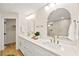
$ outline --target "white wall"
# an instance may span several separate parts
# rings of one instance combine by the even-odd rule
[[[2,19],[2,15],[0,13],[0,50],[3,50],[4,48],[4,35],[3,30],[4,32],[3,25],[4,24]]]
[[[41,38],[46,38],[47,36],[47,20],[48,16],[52,11],[57,9],[58,8],[64,8],[68,10],[71,14],[71,22],[69,30],[69,36],[68,37],[72,40],[76,40],[76,34],[77,36],[75,29],[76,31],[75,26],[75,24],[73,20],[77,20],[78,18],[79,13],[77,12],[79,12],[78,9],[79,11],[78,7],[79,5],[77,4],[72,4],[74,3],[70,4],[57,4],[53,7],[51,7],[47,10],[46,10],[43,8],[42,8],[33,14],[37,15],[36,16],[34,19],[35,23],[35,31],[39,31],[41,34]],[[26,15],[22,13],[20,13],[19,20],[20,18],[19,22],[20,26],[23,25],[23,23],[25,23],[28,21],[24,18],[26,18]],[[24,33],[25,36],[27,33],[27,31],[22,32]],[[27,24],[25,25],[24,25],[23,29],[24,31],[24,27],[25,28]],[[22,33],[21,34],[23,33],[20,31],[18,31]],[[20,27],[18,28],[21,29]],[[27,28],[27,30],[28,30],[28,29]],[[26,22],[25,22],[25,21],[26,21]]]

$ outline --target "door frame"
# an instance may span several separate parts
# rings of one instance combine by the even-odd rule
[[[15,20],[15,26],[16,24],[16,18],[4,18],[4,22],[5,20],[11,20],[9,19]],[[7,44],[11,44],[9,43],[5,43],[5,38],[4,39],[4,45]],[[6,30],[5,26],[5,21],[4,23],[4,30]],[[15,37],[15,43],[16,41],[16,36]],[[16,29],[15,27],[15,31],[16,32]],[[17,34],[15,33],[15,35]],[[5,37],[5,35],[3,36]],[[7,26],[7,25],[6,24],[6,26]],[[5,33],[5,32],[4,31],[4,33]]]
[[[3,23],[3,35],[4,33],[4,19],[16,19],[16,42],[17,42],[17,27],[18,23],[17,25],[17,19],[19,18],[15,17],[10,17],[12,16],[8,17],[2,17]],[[18,49],[17,44],[17,43],[16,44],[16,49]],[[3,42],[4,40],[4,34],[3,36]],[[3,47],[2,51],[3,49],[4,51],[4,46]],[[2,44],[4,45],[4,43]]]

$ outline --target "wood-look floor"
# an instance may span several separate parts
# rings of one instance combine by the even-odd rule
[[[21,54],[20,50],[16,50],[16,44],[14,43],[10,44],[9,44],[5,47],[4,51],[0,51],[0,55],[5,56],[22,56],[22,52]]]

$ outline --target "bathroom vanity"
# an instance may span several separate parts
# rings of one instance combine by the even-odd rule
[[[74,43],[70,43],[70,42],[66,44],[66,41],[63,41],[61,44],[61,46],[52,45],[54,44],[50,42],[50,40],[45,39],[41,39],[35,40],[30,38],[32,37],[28,37],[21,35],[19,35],[19,40],[20,38],[19,43],[19,48],[25,57],[26,56],[79,56],[79,50],[78,52],[79,48],[79,47],[77,47]]]
[[[19,43],[20,45],[20,49],[24,56],[55,56],[59,55],[55,53],[50,51],[51,50],[44,49],[46,48],[42,46],[44,45],[40,44],[43,43],[39,40],[35,40],[28,37],[25,37],[20,35],[20,39]]]

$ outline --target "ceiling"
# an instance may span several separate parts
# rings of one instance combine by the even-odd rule
[[[23,12],[28,14],[33,12],[37,10],[47,4],[48,3],[0,3],[0,11],[3,12],[15,12],[16,13]]]

